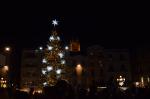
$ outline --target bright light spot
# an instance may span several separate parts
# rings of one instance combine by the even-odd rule
[[[46,86],[47,84],[47,82],[44,82],[43,85]]]
[[[100,86],[96,87],[99,89],[104,89],[108,87],[98,87]]]
[[[57,36],[57,40],[60,40],[60,38],[61,37]]]
[[[48,45],[47,44],[48,50],[52,50],[53,47]]]
[[[62,52],[58,53],[59,57],[62,58],[64,57],[62,56],[64,56]]]
[[[118,79],[117,77],[117,79],[119,86],[123,86],[125,81],[125,80],[126,79],[121,76],[120,75]]]
[[[144,78],[142,76],[141,78],[141,82],[143,83],[144,82]]]
[[[52,66],[47,66],[47,71],[51,71],[53,69]]]
[[[53,23],[54,27],[59,24],[58,23],[58,22],[55,18],[55,20],[52,20],[52,25]]]
[[[61,64],[65,64],[65,60],[61,60]]]
[[[76,67],[76,69],[77,75],[81,75],[83,69],[81,65],[82,64],[78,64]]]
[[[45,59],[42,60],[43,63],[47,63],[47,60]]]
[[[124,82],[119,82],[119,85],[122,86],[124,85]]]
[[[148,76],[147,80],[149,84],[150,81],[150,78]]]
[[[8,86],[5,84],[3,84],[3,88],[6,88]]]
[[[8,71],[9,69],[9,67],[7,66],[2,67],[4,68],[4,71]]]
[[[43,47],[39,47],[39,50],[43,50]]]
[[[64,48],[67,50],[70,48],[67,46]]]
[[[46,75],[44,74],[46,74],[46,70],[42,70],[42,74]]]
[[[5,47],[5,51],[10,51],[10,47]]]
[[[35,93],[42,94],[43,90],[42,92],[42,89],[37,89],[33,92],[33,96]]]
[[[140,82],[135,82],[135,86],[138,87],[140,86]]]
[[[3,78],[2,76],[1,80],[5,79]]]
[[[59,69],[57,70],[56,71],[57,74],[61,74],[61,69]]]
[[[19,90],[25,92],[29,93],[30,89],[28,88],[23,88]]]
[[[49,40],[52,41],[54,40],[54,37],[52,36],[50,36]]]
[[[128,87],[120,87],[120,89],[122,89],[124,91],[128,89]]]

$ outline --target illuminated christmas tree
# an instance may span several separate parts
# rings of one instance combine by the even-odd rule
[[[43,65],[42,72],[42,80],[41,78],[43,86],[48,86],[55,85],[58,80],[61,79],[65,79],[65,75],[66,73],[65,69],[66,64],[65,57],[65,51],[68,50],[68,47],[63,48],[62,45],[62,43],[59,35],[57,31],[55,30],[53,30],[52,29],[51,36],[50,34],[49,40],[47,44],[47,48],[44,49],[44,53],[42,61]],[[59,25],[57,24],[59,23],[55,20],[53,20],[52,23],[54,26],[54,29],[55,29],[55,26]]]

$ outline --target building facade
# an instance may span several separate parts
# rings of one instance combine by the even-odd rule
[[[106,86],[108,82],[113,81],[117,82],[118,77],[122,77],[125,78],[125,84],[129,84],[131,81],[131,69],[129,51],[126,49],[106,49],[98,45],[94,45],[87,48],[87,53],[86,55],[82,55],[76,51],[73,52],[73,51],[68,52],[66,58],[67,67],[68,72],[66,72],[66,76],[68,77],[69,82],[75,86],[82,85],[82,86],[87,88],[88,87],[94,83],[100,86]],[[21,78],[21,86],[32,87],[34,87],[39,86],[40,82],[41,71],[42,65],[41,61],[42,59],[42,52],[35,52],[35,50],[27,50],[23,51],[22,59]],[[80,71],[80,76],[79,74]]]
[[[39,83],[40,85],[41,70],[41,53],[39,52],[34,51],[36,50],[24,50],[22,54],[21,70],[21,74],[20,79],[21,77],[21,84],[20,84],[21,86],[19,87],[24,88],[35,88],[35,89],[40,87]]]

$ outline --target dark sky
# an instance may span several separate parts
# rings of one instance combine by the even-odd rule
[[[9,44],[17,48],[36,47],[40,45],[46,44],[49,34],[51,31],[51,20],[56,18],[60,21],[59,30],[62,34],[63,32],[64,39],[68,40],[76,36],[81,42],[81,47],[86,47],[93,44],[99,44],[106,47],[124,47],[126,48],[139,46],[144,45],[146,46],[149,45],[149,35],[148,37],[149,29],[149,14],[146,6],[137,5],[133,3],[127,5],[123,3],[120,4],[116,3],[110,4],[112,3],[98,4],[94,3],[93,5],[90,3],[85,2],[79,3],[69,4],[64,2],[60,3],[49,2],[48,4],[44,3],[36,2],[7,2],[2,4],[1,8],[0,23],[0,42],[1,46]]]

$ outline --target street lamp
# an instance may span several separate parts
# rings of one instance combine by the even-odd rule
[[[75,70],[76,68],[77,79],[77,83],[80,84],[81,84],[81,80],[82,76],[81,78],[83,68],[81,64],[77,64]]]
[[[83,68],[81,64],[78,64],[76,67],[76,72],[78,76],[81,76]]]
[[[6,52],[10,52],[11,50],[12,49],[8,46],[6,46],[5,49]]]
[[[8,66],[4,66],[3,68],[3,72],[6,73],[9,69],[9,67]]]

